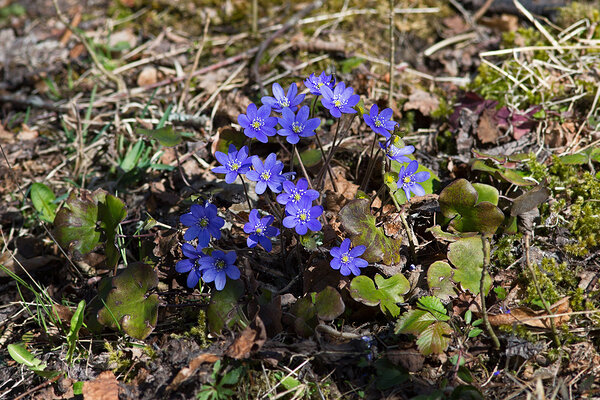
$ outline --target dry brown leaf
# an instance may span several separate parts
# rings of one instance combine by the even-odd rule
[[[503,32],[515,32],[519,26],[518,22],[519,22],[517,15],[503,14],[499,16],[485,17],[480,19],[481,24],[492,28],[497,29]]]
[[[20,141],[28,141],[37,139],[39,135],[39,133],[37,130],[33,130],[30,128],[25,124],[23,124],[22,127],[21,131],[17,134],[17,139]]]
[[[252,323],[245,328],[228,348],[225,353],[228,356],[235,359],[243,359],[248,358],[251,352],[259,350],[263,345],[267,338],[266,330],[262,320],[257,314],[252,322]]]
[[[179,386],[182,383],[194,374],[203,363],[213,363],[220,359],[217,355],[209,353],[203,353],[191,360],[189,366],[181,369],[177,374],[171,383],[167,386],[166,390],[169,391],[176,390]]]
[[[491,110],[486,108],[481,115],[479,120],[479,124],[477,130],[477,135],[479,139],[483,144],[490,143],[494,143],[499,135],[499,131],[496,122],[494,118],[495,110]]]
[[[428,92],[421,90],[417,90],[409,96],[409,100],[404,105],[404,110],[417,110],[421,112],[424,116],[429,116],[432,111],[436,110],[439,106],[439,101],[437,97]]]
[[[550,323],[549,318],[539,318],[548,314],[545,310],[539,311],[535,311],[527,307],[518,307],[510,310],[510,313],[491,315],[488,316],[489,321],[493,326],[519,324],[531,327],[546,329],[550,329]],[[564,314],[572,311],[569,304],[569,297],[565,297],[551,306],[552,314]],[[569,315],[562,315],[553,319],[556,326],[559,326],[569,320]]]
[[[117,379],[112,371],[103,371],[95,380],[84,382],[82,392],[84,400],[118,400],[119,396],[119,388]]]

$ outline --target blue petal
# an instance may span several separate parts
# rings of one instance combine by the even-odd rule
[[[184,273],[188,272],[193,268],[194,264],[193,260],[188,259],[184,259],[176,263],[176,265],[175,270],[180,273]]]
[[[198,274],[195,270],[192,270],[189,274],[187,278],[187,284],[188,288],[194,288],[198,285],[199,279],[200,278]]]
[[[223,289],[225,285],[226,281],[226,275],[224,271],[219,271],[216,275],[215,279],[214,280],[215,284],[215,288],[219,291]]]

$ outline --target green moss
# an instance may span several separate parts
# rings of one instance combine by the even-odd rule
[[[542,292],[546,301],[551,305],[566,296],[570,296],[576,292],[578,282],[577,273],[579,268],[574,268],[565,262],[559,264],[554,258],[543,258],[540,266],[536,267],[534,265],[534,270]],[[525,302],[535,305],[541,308],[542,304],[532,279],[528,270],[524,270],[525,278],[527,282]]]
[[[206,313],[204,309],[200,309],[198,313],[197,321],[197,325],[193,326],[186,334],[186,336],[195,338],[198,342],[199,345],[203,348],[210,346],[210,341],[208,338],[207,324],[206,317]]]
[[[587,2],[573,1],[564,7],[560,8],[558,13],[557,20],[558,25],[565,28],[583,19],[588,19],[593,24],[598,24],[600,21],[600,2],[597,1],[593,2]],[[600,37],[600,27],[597,26],[594,32],[594,38]]]
[[[453,103],[454,105],[454,99],[448,102],[443,95],[438,96],[439,101],[439,105],[437,109],[433,110],[431,113],[431,117],[438,120],[447,119],[454,111]]]
[[[492,261],[495,266],[500,269],[506,268],[512,264],[516,261],[516,257],[515,253],[516,249],[515,242],[519,240],[521,236],[520,234],[516,235],[504,235],[498,240],[492,253]]]
[[[553,215],[560,215],[565,223],[574,242],[567,244],[564,249],[568,254],[579,257],[585,256],[596,247],[600,245],[600,239],[598,227],[600,223],[600,196],[600,180],[596,179],[590,171],[584,171],[582,166],[574,165],[566,165],[557,157],[553,157],[552,164],[547,167],[532,159],[528,162],[528,166],[532,173],[532,177],[539,181],[546,179],[556,201],[551,207],[546,202],[541,208],[542,221]]]
[[[120,349],[115,349],[110,342],[106,341],[104,343],[104,347],[108,352],[108,365],[117,365],[111,370],[116,373],[127,370],[132,365],[132,360],[124,354],[124,352]]]

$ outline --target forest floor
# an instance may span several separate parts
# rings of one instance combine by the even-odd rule
[[[159,0],[0,0],[0,247],[0,399],[193,399],[338,399],[600,399],[600,140],[600,3],[592,2],[378,0],[285,1],[259,0],[254,20],[251,0]],[[281,232],[270,251],[247,247],[248,206],[277,214],[281,208],[251,185],[248,199],[239,178],[232,185],[210,170],[220,165],[213,154],[246,143],[252,154],[264,159],[271,153],[320,191],[322,231],[300,236],[276,221]],[[278,134],[265,143],[247,140],[237,118],[279,84],[286,90],[294,82],[311,106],[305,80],[324,71],[360,95],[359,112],[337,119],[320,103],[311,103],[321,124],[317,137],[304,138],[294,147]],[[185,239],[180,217],[205,199],[215,205],[226,224],[212,243],[213,248],[236,253],[241,276],[220,291],[207,281],[187,288],[188,275],[176,272]],[[402,163],[391,163],[372,145],[379,138],[361,116],[375,104],[392,109],[402,144],[416,148],[413,156],[430,176],[423,184],[426,195],[409,198],[394,188]],[[346,237],[366,246],[369,264],[356,279],[330,267],[330,251]],[[319,146],[333,157],[324,163]]]

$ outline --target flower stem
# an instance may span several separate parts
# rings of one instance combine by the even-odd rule
[[[533,266],[530,260],[530,235],[526,232],[524,237],[525,245],[525,251],[526,263],[529,270],[532,276],[533,281],[537,292],[549,317],[551,330],[554,343],[557,347],[561,347],[561,342],[559,337],[557,333],[554,321],[552,309],[545,298],[543,294]]]
[[[242,175],[241,174],[239,175],[242,182],[245,195],[247,203],[249,207],[249,213],[252,208],[250,200],[247,189],[245,180],[244,180]]]
[[[500,344],[499,340],[494,331],[490,323],[488,318],[487,309],[485,301],[485,278],[488,273],[488,270],[490,262],[490,240],[489,236],[482,236],[482,240],[484,257],[482,270],[482,274],[480,280],[480,294],[482,315],[485,327],[492,340],[495,349],[498,350],[500,349]]]
[[[336,143],[338,135],[341,129],[342,121],[340,117],[333,141],[326,160],[325,161],[325,167],[330,168],[330,162],[333,155],[337,146]],[[321,168],[321,170],[317,176],[317,187],[321,187],[321,184],[323,180],[324,172],[324,168]],[[353,114],[351,119],[350,119],[348,124],[348,128],[350,127],[356,115],[357,114]],[[332,176],[330,174],[330,178],[332,179],[332,184],[335,191],[337,192],[337,188]],[[340,141],[341,143],[341,138]]]
[[[310,189],[314,189],[313,188],[312,184],[305,167],[298,151],[296,146],[294,144],[294,152],[298,158],[299,164],[303,174],[307,181]]]
[[[403,225],[407,233],[408,238],[409,242],[409,246],[413,260],[413,264],[417,264],[417,259],[415,245],[414,243],[415,239],[413,235],[413,231],[409,225],[405,215],[404,212],[400,212],[400,217]]]
[[[375,144],[377,141],[377,134],[374,133],[374,136],[372,141],[370,150],[369,161],[367,165],[367,171],[361,182],[360,189],[364,191],[365,189],[366,184],[370,178],[371,173],[372,175],[372,170],[374,167],[373,151],[374,151]]]
[[[317,142],[317,144],[321,152],[321,155],[324,162],[325,162],[326,158],[325,152],[320,139],[319,135],[315,132],[315,138]],[[313,101],[312,106],[311,104],[310,118],[314,117],[317,101],[319,97],[320,96],[316,96]],[[333,183],[334,190],[337,192],[337,188],[334,179],[332,170],[329,164],[327,164],[327,167],[330,178]]]

